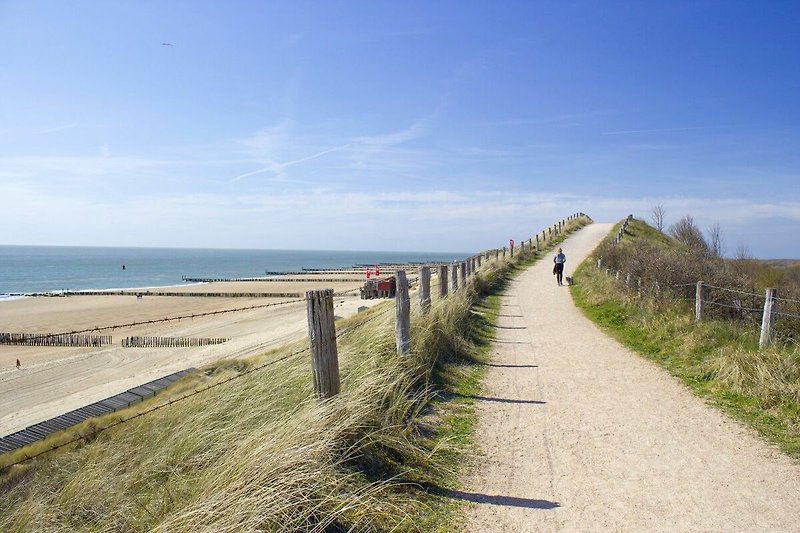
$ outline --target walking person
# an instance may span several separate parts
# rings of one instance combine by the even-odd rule
[[[553,258],[554,263],[554,267],[553,272],[556,276],[558,285],[561,286],[563,285],[563,275],[564,265],[566,261],[566,257],[563,253],[562,248],[559,248],[557,255]]]
[[[19,371],[21,368],[21,363],[19,359],[16,359],[16,367]]]

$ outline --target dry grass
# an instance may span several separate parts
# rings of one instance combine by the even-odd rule
[[[425,484],[447,483],[463,466],[464,436],[470,432],[469,410],[460,419],[448,418],[446,405],[440,403],[438,416],[431,416],[431,399],[469,374],[461,372],[480,356],[487,328],[485,320],[471,309],[482,296],[498,288],[515,267],[506,263],[486,264],[468,288],[437,302],[423,320],[415,307],[412,319],[412,356],[397,356],[394,345],[393,301],[336,324],[340,332],[339,351],[343,393],[323,403],[314,400],[308,352],[253,372],[258,366],[296,351],[304,342],[251,359],[219,362],[188,378],[167,393],[174,396],[235,376],[239,378],[6,470],[0,474],[0,531],[128,531],[390,531],[446,530],[449,519],[440,500],[424,491]],[[168,398],[163,395],[135,407],[141,411]],[[59,438],[90,434],[85,425]],[[90,424],[106,424],[111,418],[100,418]],[[429,426],[437,422],[451,429]]]

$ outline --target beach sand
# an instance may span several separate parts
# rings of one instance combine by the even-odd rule
[[[36,347],[0,345],[0,437],[182,369],[201,366],[219,359],[251,356],[304,337],[307,333],[305,301],[289,303],[298,298],[247,297],[145,296],[141,298],[131,295],[37,297],[0,302],[0,331],[14,333],[58,333],[100,328],[82,334],[93,335],[112,335],[114,344],[100,347]],[[386,300],[361,300],[357,289],[362,285],[361,281],[321,281],[332,277],[328,274],[307,275],[308,281],[226,282],[188,285],[155,290],[198,293],[304,293],[310,289],[332,288],[338,293],[351,292],[334,298],[335,314],[344,318],[355,314],[360,306],[373,306]],[[188,348],[122,348],[121,339],[131,336],[196,337],[231,338],[223,344]],[[238,309],[276,303],[281,305],[164,322],[164,318]],[[146,322],[132,327],[107,328],[135,322]],[[21,370],[14,367],[17,359],[21,361]],[[408,271],[409,278],[416,272]]]

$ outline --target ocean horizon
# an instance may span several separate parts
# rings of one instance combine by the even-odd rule
[[[267,272],[292,272],[307,269],[347,268],[357,265],[375,265],[396,263],[445,262],[461,259],[471,254],[464,253],[307,250],[208,249],[198,248],[160,248],[0,245],[0,299],[6,300],[25,295],[67,291],[137,289],[185,285],[183,278],[249,278],[264,277]]]

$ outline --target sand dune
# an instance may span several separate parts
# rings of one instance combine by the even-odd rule
[[[197,367],[218,359],[253,355],[306,336],[306,304],[293,298],[159,296],[106,295],[96,296],[36,297],[0,303],[0,331],[19,333],[58,333],[99,328],[86,334],[113,335],[114,345],[87,348],[55,347],[0,346],[0,436],[9,434],[33,424],[123,391],[140,384],[188,367]],[[355,314],[360,305],[372,306],[383,300],[360,300],[357,289],[362,282],[325,282],[310,274],[307,281],[255,282],[225,282],[183,286],[168,289],[185,292],[226,293],[303,293],[309,289],[332,288],[337,292],[354,291],[335,298],[336,315],[346,317]],[[223,344],[191,348],[123,348],[119,342],[127,336],[224,337],[231,339]],[[217,311],[231,311],[214,315],[169,321],[162,319]],[[136,322],[146,322],[132,327],[109,327]],[[279,304],[248,310],[233,310],[268,304]],[[19,371],[15,367],[16,358],[23,364]]]

